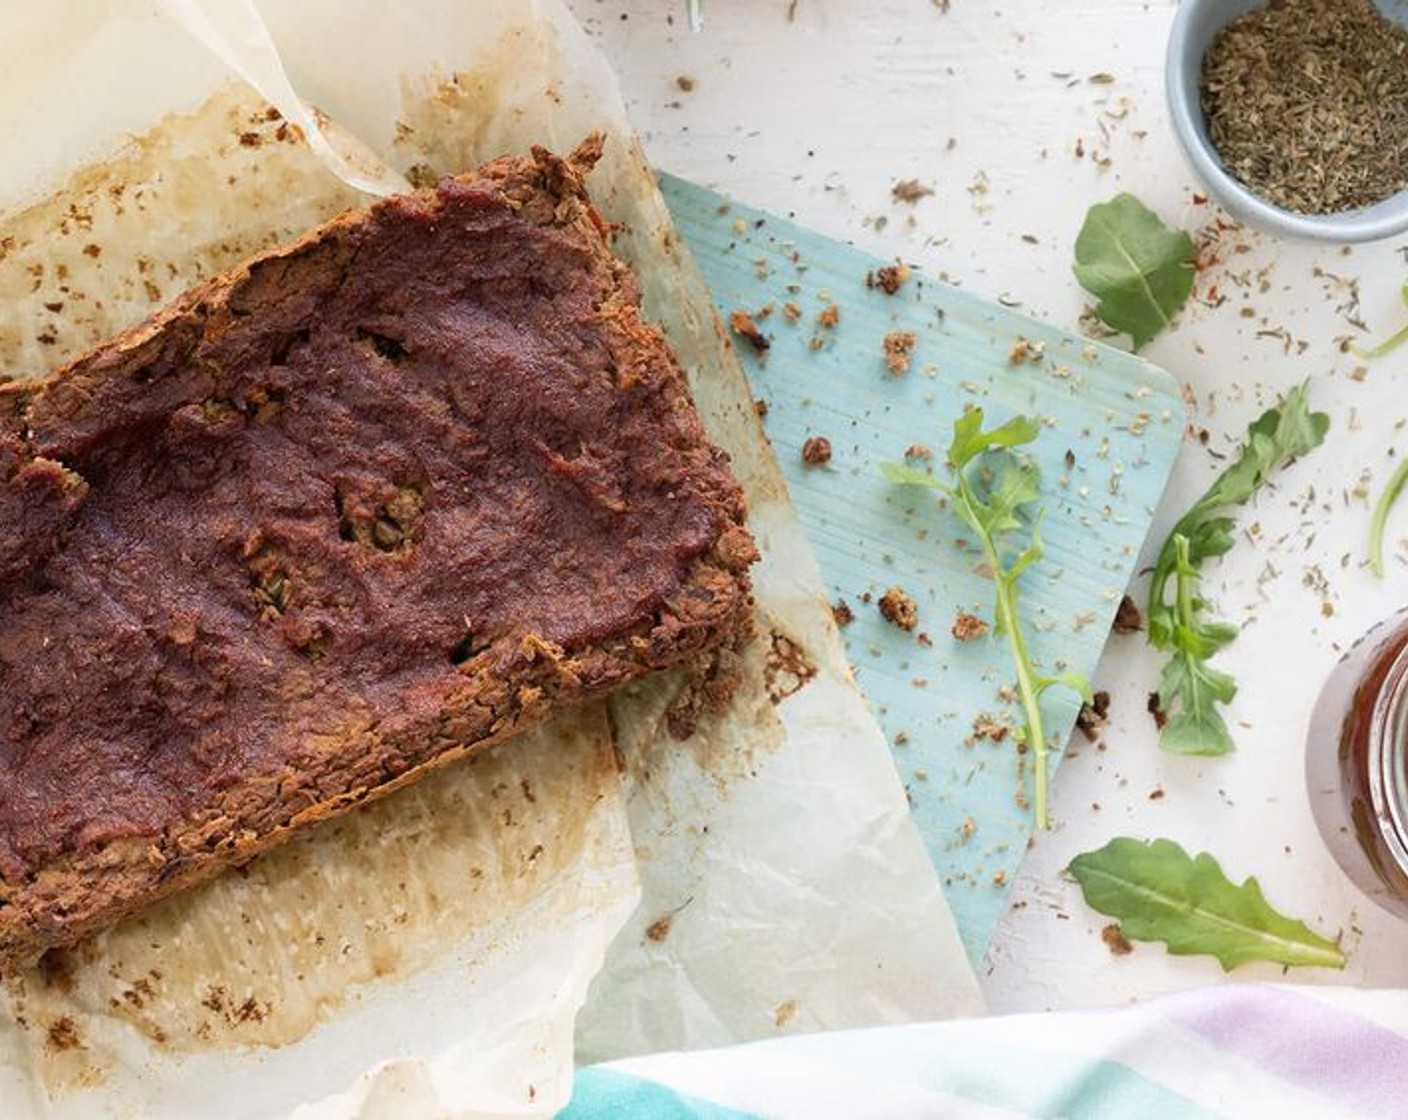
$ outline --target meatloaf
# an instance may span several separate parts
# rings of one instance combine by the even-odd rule
[[[76,939],[151,901],[249,857],[301,827],[395,788],[428,769],[653,671],[698,659],[747,632],[753,547],[727,457],[707,440],[672,351],[640,314],[638,291],[583,188],[600,146],[589,141],[566,159],[540,149],[340,217],[300,239],[199,285],[152,319],[37,382],[0,384],[0,965]]]

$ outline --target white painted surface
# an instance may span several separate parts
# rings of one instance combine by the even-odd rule
[[[1376,339],[1406,318],[1397,293],[1408,272],[1401,241],[1346,250],[1288,243],[1233,228],[1209,235],[1219,248],[1200,278],[1200,301],[1144,353],[1188,386],[1192,427],[1209,432],[1207,447],[1190,439],[1155,522],[1156,539],[1213,478],[1219,454],[1239,443],[1247,423],[1285,388],[1310,377],[1312,402],[1333,415],[1331,439],[1242,515],[1243,538],[1205,583],[1223,616],[1244,624],[1243,635],[1217,661],[1242,683],[1231,713],[1240,752],[1214,761],[1162,755],[1144,705],[1159,668],[1137,637],[1113,638],[1094,683],[1114,696],[1105,750],[1077,741],[1054,783],[1055,828],[1031,849],[980,977],[994,1012],[1110,1003],[1224,979],[1211,959],[1171,957],[1154,944],[1114,958],[1099,937],[1106,920],[1088,910],[1062,872],[1071,857],[1119,835],[1167,836],[1215,854],[1234,878],[1256,874],[1273,904],[1330,935],[1342,933],[1351,962],[1345,973],[1294,973],[1291,981],[1408,987],[1408,925],[1382,912],[1348,882],[1329,858],[1310,817],[1302,770],[1304,733],[1317,690],[1339,655],[1366,627],[1408,601],[1408,504],[1390,530],[1397,547],[1381,583],[1361,567],[1369,499],[1391,470],[1394,443],[1406,451],[1408,348],[1356,375],[1357,359],[1342,350],[1350,279],[1360,284],[1363,318]],[[1074,327],[1085,300],[1070,274],[1073,240],[1088,206],[1127,189],[1185,228],[1211,230],[1219,213],[1196,201],[1197,186],[1169,131],[1162,95],[1163,46],[1175,6],[1167,0],[1083,0],[1079,3],[954,0],[946,13],[928,0],[794,0],[739,0],[706,0],[704,33],[688,34],[682,1],[574,0],[574,8],[614,64],[650,157],[659,166],[885,255],[905,257],[989,297],[1006,299],[1051,322]],[[936,190],[912,207],[890,199],[892,183],[913,176]],[[1250,967],[1231,979],[1282,978],[1279,968]]]

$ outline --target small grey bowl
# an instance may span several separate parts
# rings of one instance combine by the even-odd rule
[[[1225,170],[1209,137],[1200,101],[1199,84],[1202,57],[1221,28],[1237,17],[1262,4],[1266,0],[1181,0],[1173,23],[1166,56],[1165,85],[1174,132],[1195,171],[1212,196],[1237,219],[1271,233],[1294,238],[1339,243],[1364,242],[1392,236],[1408,230],[1408,188],[1365,208],[1329,214],[1300,214],[1278,206],[1257,195]],[[1404,21],[1404,3],[1380,1],[1379,6],[1389,18]]]

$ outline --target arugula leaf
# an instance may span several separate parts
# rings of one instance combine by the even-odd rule
[[[1123,933],[1132,940],[1163,941],[1173,955],[1206,954],[1215,956],[1226,971],[1256,959],[1291,966],[1344,968],[1347,958],[1339,945],[1313,932],[1303,922],[1283,916],[1268,904],[1255,877],[1236,885],[1227,878],[1215,858],[1204,852],[1192,857],[1177,843],[1163,838],[1145,842],[1121,836],[1099,850],[1078,855],[1069,865],[1090,907],[1119,921]]]
[[[1069,687],[1090,701],[1090,686],[1080,674],[1041,675],[1033,665],[1019,618],[1018,579],[1045,554],[1039,527],[1041,512],[1029,516],[1029,508],[1041,500],[1041,473],[1036,463],[1017,451],[1037,438],[1040,426],[1030,418],[1019,415],[992,429],[983,428],[983,409],[972,406],[955,419],[947,459],[953,481],[952,485],[931,474],[902,464],[883,464],[883,475],[893,483],[924,486],[947,494],[956,513],[979,538],[988,569],[994,574],[996,604],[994,632],[1007,637],[1017,674],[1017,683],[1026,722],[1015,737],[1030,751],[1034,762],[1034,814],[1038,828],[1049,827],[1047,804],[1047,746],[1039,704],[1040,695],[1053,684]],[[1028,533],[1026,543],[1013,547],[1009,538],[1026,528]]]
[[[1130,334],[1136,351],[1171,323],[1193,290],[1195,249],[1192,238],[1185,232],[1168,229],[1153,212],[1131,194],[1121,193],[1110,201],[1090,207],[1075,243],[1075,275],[1081,286],[1098,299],[1096,313],[1110,328]]]
[[[1220,755],[1235,749],[1231,735],[1215,706],[1231,702],[1236,693],[1236,682],[1227,674],[1212,669],[1205,663],[1236,637],[1238,630],[1234,624],[1204,618],[1208,605],[1198,594],[1202,563],[1228,553],[1233,544],[1234,519],[1220,512],[1226,506],[1243,504],[1252,498],[1275,469],[1321,445],[1329,426],[1329,416],[1309,410],[1305,383],[1290,391],[1279,406],[1268,410],[1252,423],[1239,456],[1173,527],[1161,548],[1154,567],[1146,613],[1148,642],[1171,656],[1162,673],[1158,696],[1159,711],[1168,717],[1159,740],[1164,749],[1183,754]]]

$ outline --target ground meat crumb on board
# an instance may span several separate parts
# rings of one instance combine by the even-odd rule
[[[1044,353],[1044,344],[1023,338],[1019,338],[1010,349],[1008,357],[1009,363],[1013,365],[1020,365],[1030,362],[1039,362]]]
[[[843,599],[837,601],[832,607],[833,618],[838,627],[844,627],[854,621],[854,612],[847,602]]]
[[[888,621],[906,631],[914,630],[918,622],[918,611],[914,600],[899,587],[892,587],[885,592],[878,602],[878,608],[882,616]]]
[[[957,641],[964,642],[974,640],[981,637],[987,633],[989,628],[988,623],[980,617],[965,611],[959,611],[955,617],[951,630],[952,637]]]
[[[808,466],[819,466],[829,463],[832,457],[832,446],[829,440],[823,436],[811,436],[804,442],[801,452],[801,457],[804,464]]]
[[[911,271],[908,266],[902,263],[897,263],[892,265],[884,266],[867,273],[866,278],[866,286],[873,289],[877,288],[888,295],[895,295],[908,279]]]
[[[733,332],[748,341],[757,352],[765,352],[770,348],[771,342],[758,326],[753,316],[744,310],[735,310],[730,315],[730,326]]]
[[[887,370],[895,375],[907,372],[910,367],[911,357],[918,338],[913,331],[891,331],[884,336],[883,347]]]
[[[913,444],[904,451],[904,459],[928,460],[933,458],[934,453],[932,449],[925,445],[921,444]]]
[[[980,740],[985,740],[996,743],[1004,741],[1012,730],[1011,725],[1003,720],[988,713],[980,713],[974,720],[972,726],[972,735],[968,741],[970,745]]]
[[[840,307],[836,304],[828,304],[817,315],[817,325],[822,328],[831,329],[838,325],[840,317]]]

